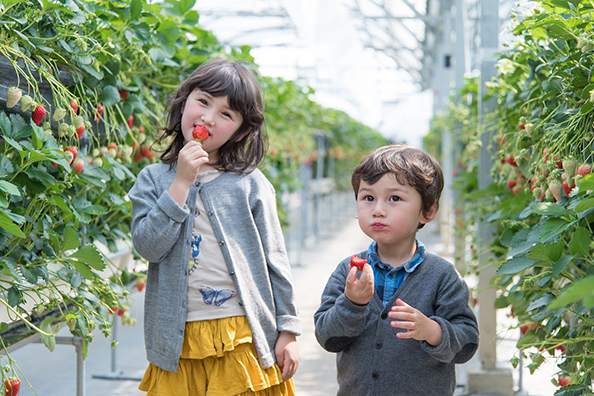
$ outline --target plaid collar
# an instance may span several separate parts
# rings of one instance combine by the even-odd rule
[[[406,263],[400,266],[396,267],[396,269],[403,268],[406,272],[410,273],[414,271],[424,260],[426,256],[426,251],[425,246],[422,242],[417,239],[416,242],[417,247],[416,252],[412,259]],[[373,241],[370,245],[368,249],[368,263],[374,267],[390,271],[395,268],[390,265],[386,264],[382,262],[377,254],[377,242]]]

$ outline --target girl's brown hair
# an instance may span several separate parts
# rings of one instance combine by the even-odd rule
[[[173,167],[177,161],[179,152],[184,145],[184,138],[181,128],[182,111],[188,97],[195,89],[199,89],[215,97],[227,96],[231,109],[240,113],[243,117],[243,123],[231,138],[219,148],[219,157],[218,162],[212,165],[219,170],[246,173],[255,169],[260,163],[265,155],[267,141],[263,130],[264,122],[264,108],[260,88],[255,74],[244,64],[226,59],[216,59],[201,64],[181,85],[169,99],[166,106],[166,125],[163,133],[156,143],[163,142],[168,136],[173,136],[173,141],[163,152],[160,158],[164,163],[168,163]]]
[[[357,199],[361,180],[371,184],[375,183],[385,174],[392,174],[399,183],[412,186],[421,195],[423,215],[427,214],[434,205],[438,209],[440,197],[444,186],[444,179],[441,167],[437,161],[430,155],[413,147],[405,145],[392,145],[379,148],[367,155],[352,172],[351,183]]]

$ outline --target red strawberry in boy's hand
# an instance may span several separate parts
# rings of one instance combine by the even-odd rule
[[[19,392],[20,386],[21,381],[16,377],[10,377],[4,381],[5,391],[5,396],[17,396]]]
[[[201,142],[207,139],[209,135],[209,131],[208,130],[205,126],[201,125],[196,125],[198,126],[195,126],[192,133],[193,139],[198,140],[198,142]]]
[[[357,271],[362,271],[365,264],[367,264],[367,260],[365,260],[355,255],[353,255],[350,260],[350,265],[357,268]]]

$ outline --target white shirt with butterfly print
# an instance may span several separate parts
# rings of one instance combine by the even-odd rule
[[[186,321],[206,320],[245,315],[244,308],[239,305],[239,300],[233,280],[229,274],[219,245],[205,210],[202,200],[198,197],[196,204],[191,249],[190,261],[188,265],[188,296]],[[220,175],[221,171],[214,170],[199,174],[196,181],[207,182],[213,180]]]

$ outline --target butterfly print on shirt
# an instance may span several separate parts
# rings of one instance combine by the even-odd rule
[[[214,303],[215,306],[222,306],[226,301],[238,295],[235,290],[226,289],[216,290],[208,286],[201,285],[197,287],[203,297],[203,302],[208,305],[212,305]]]

